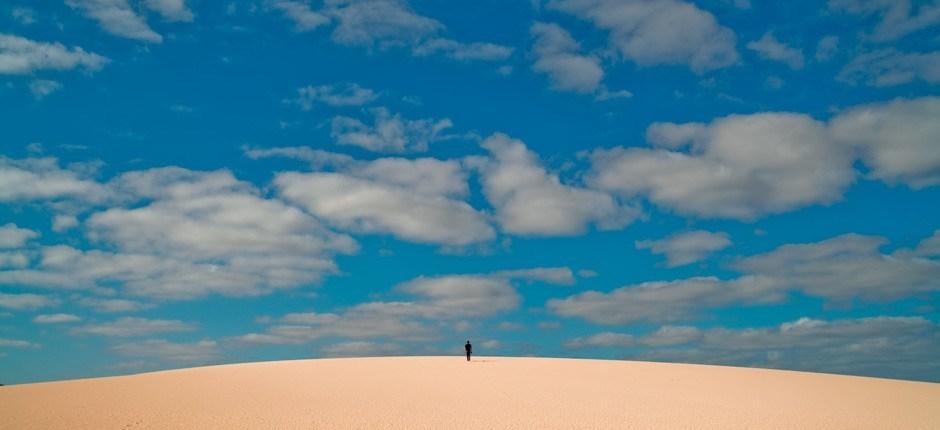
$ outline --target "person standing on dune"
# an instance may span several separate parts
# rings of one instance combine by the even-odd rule
[[[472,350],[472,346],[469,340],[468,340],[465,345],[465,349],[467,361],[470,361],[471,359]]]

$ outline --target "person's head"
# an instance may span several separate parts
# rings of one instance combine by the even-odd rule
[[[468,339],[466,343],[469,344],[470,344],[470,342]]]

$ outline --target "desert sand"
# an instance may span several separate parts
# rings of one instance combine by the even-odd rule
[[[871,378],[747,368],[621,361],[533,358],[479,357],[468,363],[460,356],[326,359],[287,361],[215,366],[112,377],[0,387],[0,430],[210,429],[588,429],[900,429],[940,429],[940,384]]]

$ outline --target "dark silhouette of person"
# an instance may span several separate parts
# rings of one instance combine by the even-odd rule
[[[472,350],[472,346],[469,340],[468,340],[465,345],[465,349],[467,361],[470,361],[471,359]]]

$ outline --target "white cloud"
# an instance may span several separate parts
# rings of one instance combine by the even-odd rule
[[[113,351],[124,356],[185,363],[205,363],[216,359],[219,355],[218,344],[214,341],[205,340],[192,343],[175,343],[164,340],[146,340],[144,341],[120,344],[113,347]]]
[[[313,10],[306,2],[294,1],[275,1],[271,6],[280,10],[296,24],[298,31],[308,31],[331,22],[337,23],[330,36],[333,41],[342,45],[384,49],[395,47],[410,47],[413,56],[425,56],[440,54],[459,61],[499,61],[510,57],[514,50],[510,47],[484,42],[463,42],[440,36],[445,26],[437,20],[419,14],[412,9],[406,0],[325,0],[320,10]]]
[[[751,366],[923,380],[936,378],[940,371],[940,364],[934,358],[940,354],[940,326],[921,317],[883,317],[878,317],[827,321],[803,318],[774,327],[734,329],[719,328],[700,331],[696,337],[680,345],[665,345],[659,348],[649,348],[627,355],[637,359],[745,366]]]
[[[639,341],[640,344],[651,346],[661,346],[680,345],[689,343],[698,340],[702,337],[702,331],[696,327],[686,326],[663,326],[655,331],[642,337]]]
[[[609,31],[609,43],[624,57],[644,66],[663,64],[685,64],[697,73],[734,65],[738,59],[735,34],[729,29],[720,25],[712,14],[690,3],[678,0],[647,1],[643,0],[554,0],[549,3],[549,7],[569,13],[592,22],[598,27]]]
[[[869,37],[876,41],[883,42],[895,40],[909,34],[932,26],[940,22],[940,5],[929,2],[917,2],[915,7],[910,0],[829,0],[829,7],[833,10],[842,11],[863,16],[876,16],[881,19]]]
[[[460,61],[498,61],[508,59],[512,54],[515,49],[508,47],[491,43],[483,43],[479,42],[469,43],[465,43],[450,39],[442,38],[435,38],[423,42],[412,49],[413,56],[426,56],[438,53],[442,53],[450,58]]]
[[[90,179],[86,179],[80,169],[63,169],[59,167],[58,160],[51,158],[30,158],[18,160],[0,156],[0,201],[22,201],[65,198],[69,197],[92,201],[98,201],[105,198],[108,193],[107,189],[100,184]]]
[[[731,242],[726,233],[716,233],[700,230],[678,233],[663,239],[654,241],[648,240],[635,242],[637,249],[650,249],[653,254],[665,254],[667,258],[667,267],[676,267],[703,260],[710,254],[730,246]]]
[[[0,347],[26,348],[36,347],[37,345],[31,342],[27,341],[14,339],[0,338]]]
[[[458,197],[468,194],[467,174],[460,162],[453,160],[442,160],[431,158],[421,158],[411,159],[391,157],[380,158],[369,161],[357,160],[347,155],[312,149],[308,147],[279,147],[266,149],[252,149],[246,148],[245,152],[247,156],[253,159],[272,157],[287,157],[309,162],[312,169],[316,170],[331,169],[347,175],[411,189],[421,194],[434,195],[442,195]]]
[[[887,48],[864,53],[856,57],[842,68],[837,77],[838,80],[854,84],[863,84],[878,87],[885,87],[906,84],[918,80],[922,80],[933,84],[940,83],[940,51],[936,51],[924,53],[912,53],[902,52],[892,48]]]
[[[105,313],[110,313],[133,312],[150,308],[154,306],[140,302],[126,299],[107,299],[86,297],[78,300],[79,305],[91,308],[98,312]]]
[[[175,22],[192,22],[194,18],[194,13],[186,6],[186,0],[144,0],[142,3],[145,7],[160,14],[165,20]]]
[[[39,233],[32,230],[21,228],[11,223],[10,223],[0,226],[0,249],[5,248],[17,248],[23,246],[28,241],[39,236]]]
[[[676,210],[681,213],[720,218],[752,219],[765,214],[787,211],[813,204],[827,204],[837,201],[855,178],[852,148],[833,143],[824,124],[805,115],[786,113],[761,113],[750,115],[735,115],[715,120],[710,124],[652,124],[648,132],[652,142],[667,149],[618,148],[594,151],[592,156],[593,166],[587,181],[595,187],[629,196],[644,195],[655,204]]]
[[[861,158],[870,169],[870,176],[892,184],[900,182],[917,189],[940,184],[940,151],[938,147],[940,136],[940,97],[925,97],[917,99],[898,99],[888,102],[858,106],[841,113],[830,121],[831,133],[837,141],[853,146],[859,150]]]
[[[302,87],[297,89],[298,98],[288,101],[298,105],[304,110],[310,110],[316,103],[322,103],[334,107],[359,106],[367,104],[375,100],[379,96],[373,90],[359,86],[358,84],[353,83],[349,84],[344,84],[313,86]]]
[[[595,95],[595,101],[606,101],[625,98],[633,98],[633,93],[629,91],[623,90],[611,91],[604,86],[601,86],[598,91]]]
[[[536,58],[532,67],[535,71],[546,74],[551,78],[553,89],[583,93],[592,93],[597,91],[604,76],[604,72],[600,65],[600,59],[594,56],[580,54],[580,46],[571,36],[568,32],[556,24],[537,22],[530,27],[530,33],[536,39],[532,50]]]
[[[513,270],[506,270],[494,272],[490,275],[498,278],[515,279],[544,282],[559,285],[572,285],[576,282],[572,270],[567,267],[542,267],[538,268]]]
[[[815,59],[820,62],[825,62],[832,58],[838,50],[839,44],[839,37],[832,35],[821,37],[816,48]]]
[[[785,245],[766,253],[740,259],[734,266],[739,271],[773,280],[779,289],[799,290],[809,295],[845,302],[858,298],[873,301],[893,300],[918,294],[940,290],[940,261],[917,257],[906,251],[901,251],[890,254],[882,254],[878,249],[887,242],[883,238],[853,234],[846,234],[815,243]]]
[[[100,70],[109,60],[97,54],[86,51],[80,47],[69,48],[59,43],[48,43],[35,41],[14,35],[0,33],[0,74],[28,74],[38,70],[66,70],[80,68],[90,71]]]
[[[306,209],[315,215],[343,228],[366,232],[390,233],[404,240],[461,246],[491,240],[495,234],[483,215],[464,202],[436,193],[437,190],[411,186],[403,186],[388,182],[359,178],[351,175],[338,173],[281,173],[274,180],[282,196]]]
[[[296,30],[301,32],[310,31],[325,24],[329,23],[330,19],[324,15],[311,9],[308,3],[300,1],[293,1],[279,0],[271,3],[271,7],[280,10],[284,15],[295,23]]]
[[[570,278],[570,268],[536,268],[497,272],[485,274],[449,275],[417,278],[396,286],[395,292],[412,296],[413,300],[367,302],[356,305],[338,314],[306,313],[289,314],[282,317],[264,333],[252,333],[237,337],[236,341],[248,344],[299,344],[326,337],[354,338],[369,338],[392,337],[398,340],[426,340],[437,336],[429,322],[448,322],[447,327],[451,327],[467,318],[483,318],[518,308],[521,298],[512,283],[522,281],[535,281],[559,284],[566,284],[568,279],[558,274],[567,273]]]
[[[14,251],[12,252],[0,252],[0,269],[13,268],[22,268],[28,266],[30,262],[30,257],[24,252]]]
[[[936,230],[931,237],[925,239],[919,243],[915,251],[917,256],[934,257],[940,257],[940,230]]]
[[[0,271],[2,282],[57,288],[93,289],[116,284],[131,294],[169,299],[191,299],[213,293],[234,296],[266,294],[276,289],[293,288],[317,282],[324,276],[337,271],[332,255],[355,252],[357,245],[352,238],[328,230],[312,217],[275,199],[262,198],[252,185],[238,180],[228,171],[200,172],[171,167],[124,173],[104,186],[91,182],[88,186],[94,189],[103,188],[111,203],[118,202],[129,206],[115,205],[90,215],[85,222],[87,236],[93,244],[103,244],[115,251],[79,250],[63,245],[41,247],[38,261],[34,266],[18,270]],[[33,184],[23,180],[23,188],[35,193],[45,181],[35,180]],[[52,187],[52,197],[60,193],[60,187]]]
[[[699,277],[667,282],[649,282],[622,287],[607,293],[589,291],[561,299],[551,299],[546,305],[554,314],[567,317],[577,317],[599,324],[615,325],[641,321],[675,321],[694,317],[704,309],[735,305],[748,305],[776,303],[784,299],[776,284],[769,280],[758,277],[747,276],[725,282],[713,277]]]
[[[29,83],[29,88],[34,97],[38,100],[40,100],[62,88],[62,84],[56,81],[40,79],[34,79]]]
[[[45,296],[33,294],[12,294],[0,293],[0,308],[12,310],[32,310],[54,306],[59,303],[57,300]]]
[[[734,305],[770,304],[781,301],[790,293],[797,291],[807,296],[817,297],[844,304],[859,299],[870,302],[885,302],[940,291],[940,260],[935,259],[935,236],[927,237],[916,249],[903,249],[885,255],[878,250],[887,242],[883,238],[853,234],[848,234],[814,243],[784,245],[768,252],[738,259],[731,267],[743,276],[725,281],[712,277],[698,277],[665,282],[648,282],[619,288],[609,292],[588,291],[562,299],[549,300],[547,307],[557,315],[581,318],[599,324],[622,324],[641,321],[675,321],[689,319],[708,309]]]
[[[771,31],[767,31],[760,39],[748,43],[747,48],[756,52],[763,58],[784,63],[792,69],[797,70],[804,68],[804,57],[802,51],[784,44],[777,40]]]
[[[549,172],[541,165],[537,155],[528,149],[522,141],[497,133],[486,139],[481,145],[491,153],[491,158],[482,160],[479,166],[484,193],[496,211],[496,218],[504,232],[526,235],[572,235],[581,233],[591,224],[603,229],[618,228],[630,223],[640,215],[637,209],[620,204],[608,194],[562,183],[557,175]]]
[[[147,336],[152,334],[163,333],[192,331],[196,327],[178,320],[169,320],[151,319],[131,317],[124,317],[108,323],[90,324],[77,327],[71,331],[75,333],[96,335],[114,337],[128,337]]]
[[[63,323],[76,322],[81,320],[81,318],[75,315],[71,314],[61,313],[55,314],[48,314],[38,315],[32,320],[36,323],[43,324],[56,324]]]
[[[324,228],[313,218],[276,200],[261,198],[252,185],[238,180],[228,171],[198,172],[175,167],[125,173],[115,180],[115,187],[140,198],[152,198],[151,204],[130,209],[113,208],[94,214],[85,221],[91,236],[114,244],[126,255],[114,256],[114,262],[125,259],[140,259],[142,272],[160,276],[155,279],[138,279],[132,274],[126,275],[127,286],[137,294],[185,298],[197,297],[209,292],[231,295],[257,295],[279,288],[289,288],[311,283],[336,270],[331,254],[355,252],[356,244],[351,237],[334,233]]]
[[[58,232],[63,232],[75,227],[78,226],[79,222],[75,216],[71,215],[56,215],[53,219],[52,227],[53,231]]]
[[[389,343],[379,343],[363,341],[353,341],[349,342],[344,342],[328,345],[319,350],[324,356],[331,357],[352,357],[397,355],[402,353],[403,349],[401,345]]]
[[[414,45],[425,38],[433,35],[444,28],[443,24],[433,19],[415,13],[404,0],[325,0],[325,12],[339,22],[332,34],[332,39],[340,44],[370,47],[388,45]]]
[[[339,145],[354,145],[375,152],[397,153],[426,151],[431,143],[447,138],[443,133],[447,129],[453,126],[451,120],[446,118],[438,120],[430,119],[421,119],[415,120],[403,119],[400,114],[391,114],[388,109],[381,107],[369,110],[373,117],[373,123],[369,125],[357,119],[343,116],[334,117],[331,124],[331,135]]]
[[[310,164],[311,169],[320,170],[329,167],[341,167],[358,162],[352,157],[347,155],[305,147],[285,147],[263,148],[255,148],[243,146],[243,152],[248,157],[255,160],[265,158],[282,157],[295,159],[307,162]]]
[[[98,22],[104,30],[117,36],[153,43],[162,43],[162,36],[151,29],[144,18],[136,13],[127,0],[66,0],[66,4],[75,9],[79,10],[88,17]]]
[[[577,349],[597,347],[630,347],[635,345],[635,339],[633,335],[611,332],[602,332],[590,336],[574,338],[564,343],[564,348]]]

